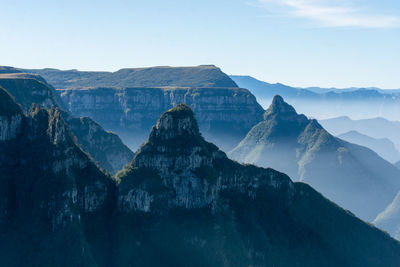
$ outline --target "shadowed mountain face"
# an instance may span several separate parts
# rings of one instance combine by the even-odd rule
[[[38,74],[45,78],[50,83],[58,89],[69,89],[76,88],[80,89],[86,87],[237,87],[236,83],[234,82],[218,68],[212,65],[204,65],[195,67],[162,67],[140,68],[122,69],[115,72],[89,72],[73,70],[69,70],[63,71],[55,69],[47,69],[25,70],[25,72]]]
[[[164,113],[153,128],[148,140],[136,154],[131,164],[117,175],[118,185],[114,183],[100,171],[74,143],[66,125],[57,110],[35,109],[26,117],[6,92],[0,90],[0,103],[7,104],[6,112],[0,111],[0,170],[0,204],[4,212],[0,214],[1,251],[0,266],[67,266],[297,266],[397,266],[400,262],[400,244],[381,231],[363,222],[326,199],[307,185],[293,182],[285,175],[274,170],[241,165],[228,159],[216,146],[205,141],[199,133],[197,123],[189,107],[181,105]]]
[[[71,130],[77,138],[79,145],[97,161],[101,167],[107,170],[111,173],[115,173],[123,168],[123,166],[130,161],[133,156],[133,152],[123,144],[119,137],[113,133],[107,132],[98,124],[89,118],[77,118],[64,111],[59,111],[70,126]],[[32,104],[36,103],[46,108],[57,107],[61,109],[65,109],[62,101],[59,97],[54,88],[45,81],[42,77],[33,74],[19,73],[4,73],[0,75],[0,86],[8,91],[22,107],[25,112],[28,112]],[[12,68],[7,68],[8,71],[12,71]]]
[[[386,138],[376,139],[378,138],[373,138],[355,131],[351,131],[346,133],[338,135],[337,137],[349,142],[363,146],[367,147],[376,152],[379,156],[392,163],[394,163],[400,160],[400,152],[396,148],[392,141]]]
[[[300,115],[279,96],[276,96],[264,116],[264,120],[255,126],[253,128],[236,148],[229,153],[230,157],[237,160],[265,167],[270,167],[286,173],[294,179],[308,183],[329,198],[364,219],[371,221],[388,205],[400,187],[400,172],[393,165],[379,157],[376,153],[366,148],[346,142],[331,135],[315,120],[309,120],[304,115]]]

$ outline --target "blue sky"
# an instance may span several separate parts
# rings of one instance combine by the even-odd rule
[[[98,70],[115,70],[126,67],[137,67],[161,65],[184,66],[206,64],[215,64],[229,74],[248,74],[269,82],[279,82],[297,86],[322,86],[326,87],[375,86],[385,88],[400,88],[400,1],[396,0],[215,0],[166,0],[62,1],[0,0],[0,64],[28,68],[50,67],[63,69]]]

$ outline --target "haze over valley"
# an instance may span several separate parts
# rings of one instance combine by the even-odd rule
[[[0,54],[0,267],[159,267],[163,266],[258,267],[400,267],[400,60],[400,1],[319,0],[119,1],[20,1],[1,2]]]

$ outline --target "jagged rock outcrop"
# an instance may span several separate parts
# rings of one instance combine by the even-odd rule
[[[376,218],[373,223],[378,227],[386,231],[391,234],[391,236],[399,240],[400,240],[400,191],[396,196],[391,204],[381,213]]]
[[[71,130],[77,138],[79,145],[92,156],[94,160],[98,162],[101,167],[113,174],[122,169],[122,167],[132,159],[133,153],[128,147],[124,145],[118,136],[110,132],[105,131],[101,126],[89,118],[77,118],[65,111],[61,111],[61,114],[70,126]],[[0,75],[0,85],[8,91],[22,107],[25,112],[28,112],[34,102],[46,108],[56,107],[65,110],[64,105],[53,87],[46,82],[43,78],[35,74],[17,73],[4,73]],[[12,71],[13,69],[8,68],[3,71]]]
[[[10,116],[7,112],[11,109],[22,118],[19,123],[18,130],[13,138],[0,141],[0,232],[2,237],[0,243],[0,266],[68,266],[72,265],[89,266],[94,266],[92,249],[84,233],[85,225],[95,223],[96,216],[106,217],[110,214],[113,204],[115,188],[115,184],[111,178],[102,173],[83,151],[75,144],[74,137],[65,123],[58,109],[45,110],[38,106],[34,106],[28,116],[24,115],[22,109],[17,110],[17,104],[13,103],[12,98],[4,90],[0,89],[0,100],[2,104],[7,103],[0,111],[0,116]],[[4,127],[4,121],[0,121],[0,128]],[[103,233],[95,231],[98,235]],[[101,219],[98,225],[102,225]]]
[[[186,103],[194,110],[201,130],[207,138],[225,149],[232,148],[243,138],[249,129],[261,120],[264,111],[253,96],[246,89],[234,88],[127,88],[123,89],[109,88],[95,88],[80,90],[59,90],[61,97],[70,111],[76,116],[89,116],[98,122],[104,127],[118,133],[125,142],[131,147],[136,147],[146,140],[147,133],[156,122],[159,116],[165,111],[180,103]]]
[[[329,198],[364,219],[371,221],[390,203],[400,188],[400,172],[393,165],[381,158],[374,152],[366,148],[346,142],[331,135],[315,120],[309,120],[306,116],[297,114],[293,107],[287,104],[280,96],[276,96],[265,114],[264,120],[252,128],[238,146],[229,153],[230,157],[239,161],[254,164],[265,167],[270,167],[286,173],[293,179],[308,183]]]
[[[277,179],[277,174],[272,172],[259,182],[255,182],[251,185],[246,185],[248,177],[239,172],[230,177],[221,177],[214,165],[223,164],[227,159],[225,154],[214,145],[205,141],[201,136],[192,111],[188,106],[180,104],[162,115],[151,132],[149,139],[136,154],[132,163],[118,176],[121,181],[119,189],[119,205],[122,210],[128,212],[136,211],[143,212],[148,212],[159,209],[171,209],[179,207],[188,209],[195,208],[202,208],[214,204],[218,200],[219,190],[228,185],[238,189],[242,186],[248,190],[248,194],[256,194],[255,190],[261,183],[266,182],[273,186],[285,182],[289,187],[289,179]],[[130,183],[136,176],[146,174],[140,172],[148,170],[151,179],[158,179],[159,185],[153,193],[147,182],[153,183],[150,179],[142,184],[131,188]],[[236,164],[232,162],[225,162],[234,168]],[[165,194],[158,194],[163,188],[165,189]]]

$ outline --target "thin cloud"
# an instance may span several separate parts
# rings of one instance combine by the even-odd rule
[[[400,18],[396,16],[383,15],[377,14],[366,14],[355,8],[341,5],[337,3],[335,5],[331,4],[336,1],[329,1],[330,4],[323,0],[257,0],[262,4],[277,4],[289,8],[289,15],[308,19],[318,23],[319,25],[327,27],[349,27],[372,28],[394,28],[400,26]]]

